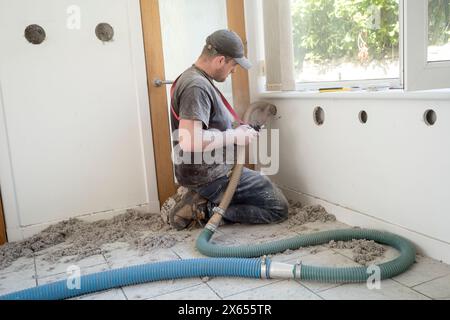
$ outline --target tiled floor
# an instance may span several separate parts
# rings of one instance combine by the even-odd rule
[[[76,299],[106,299],[111,300],[134,299],[148,299],[152,300],[169,299],[192,299],[196,300],[217,299],[349,299],[450,299],[450,266],[422,256],[417,256],[417,261],[407,272],[392,279],[382,281],[380,289],[368,289],[367,284],[339,284],[289,280],[263,280],[228,278],[197,278],[157,282],[125,287],[88,295]],[[109,253],[102,255],[92,256],[76,263],[81,269],[81,274],[87,274],[134,265],[158,261],[185,259],[203,257],[195,248],[195,240],[201,229],[193,231],[191,239],[177,244],[170,249],[158,249],[142,254],[128,248],[126,244],[116,243],[108,245]],[[68,262],[66,258],[54,264],[47,262],[44,258],[48,251],[44,251],[31,258],[21,258],[8,268],[0,271],[0,295],[19,290],[60,280],[66,278],[66,268],[74,263]],[[271,241],[286,238],[302,233],[307,233],[324,230],[345,228],[349,227],[339,222],[330,222],[324,223],[317,222],[290,229],[287,223],[267,226],[245,226],[239,225],[220,227],[213,240],[226,245],[246,244]],[[270,258],[277,261],[293,263],[301,259],[304,264],[347,267],[359,265],[351,259],[352,255],[351,250],[337,250],[324,245],[313,248],[305,248],[276,255]],[[388,247],[384,259],[379,259],[378,262],[390,260],[397,255],[397,251]]]

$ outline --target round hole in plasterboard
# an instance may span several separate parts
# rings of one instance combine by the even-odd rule
[[[319,126],[323,125],[325,119],[325,115],[324,111],[321,107],[317,107],[314,109],[313,116],[314,122]]]
[[[426,110],[424,114],[424,121],[428,126],[432,126],[436,123],[437,119],[437,116],[435,111],[431,109],[427,110]]]
[[[45,40],[46,36],[45,30],[40,26],[36,24],[31,24],[33,25],[29,25],[25,28],[24,35],[28,42],[29,42],[36,45],[40,44]]]
[[[114,36],[114,30],[112,26],[110,24],[106,23],[100,23],[96,26],[95,31],[95,33],[98,39],[102,41],[103,42],[107,42],[112,40]]]
[[[368,115],[366,111],[365,110],[361,110],[359,114],[358,118],[359,116],[359,121],[363,124],[367,123],[368,119]]]

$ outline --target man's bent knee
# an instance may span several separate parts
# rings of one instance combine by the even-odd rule
[[[276,223],[282,222],[288,218],[288,214],[289,204],[286,198],[285,197],[277,187],[275,187],[276,191],[275,193],[277,196],[273,206],[271,210],[273,217],[273,222]]]
[[[275,222],[281,222],[287,219],[288,217],[288,205],[287,200],[285,204],[284,201],[280,206],[280,208],[275,210],[273,210],[275,219],[274,223]]]

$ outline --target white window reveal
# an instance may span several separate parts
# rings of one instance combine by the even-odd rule
[[[266,81],[266,89],[269,91],[287,91],[295,89],[294,70],[294,58],[291,20],[289,18],[291,10],[290,7],[290,0],[262,0],[264,27],[265,59]]]

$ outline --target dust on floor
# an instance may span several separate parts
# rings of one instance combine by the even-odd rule
[[[63,257],[72,257],[67,261],[77,261],[90,256],[107,252],[102,246],[109,243],[120,242],[126,242],[133,248],[144,252],[156,247],[160,248],[171,247],[176,243],[190,237],[190,233],[186,231],[177,232],[171,229],[168,225],[164,224],[159,215],[139,212],[135,210],[128,210],[127,212],[107,220],[101,220],[93,222],[87,222],[77,219],[71,219],[50,226],[38,234],[22,241],[8,243],[0,247],[0,270],[9,266],[12,262],[21,257],[30,257],[35,253],[59,244],[65,244],[61,248],[51,251],[45,255],[45,260],[54,262]]]
[[[358,263],[367,266],[376,259],[383,256],[386,248],[372,240],[358,239],[354,239],[351,241],[330,241],[327,247],[334,249],[352,249],[353,256],[353,260]],[[289,228],[294,228],[305,223],[318,221],[325,222],[332,222],[337,220],[334,215],[330,214],[321,206],[302,206],[301,203],[295,203],[290,201],[289,215],[290,217],[288,221],[289,225]],[[310,252],[314,254],[316,252],[313,248]]]
[[[117,242],[123,242],[128,243],[130,249],[136,249],[140,252],[147,252],[156,248],[169,248],[182,241],[194,241],[192,230],[175,231],[166,224],[160,214],[145,213],[134,210],[128,210],[127,212],[109,219],[92,222],[87,222],[77,219],[72,219],[52,225],[41,232],[27,239],[21,241],[8,243],[0,247],[0,270],[9,266],[20,257],[32,257],[35,253],[60,244],[64,245],[45,254],[45,260],[55,262],[64,257],[69,257],[68,261],[77,261],[93,255],[107,253],[106,244]],[[303,206],[299,203],[290,202],[289,217],[287,224],[289,229],[301,226],[307,223],[316,221],[331,222],[336,220],[335,216],[328,213],[321,205],[311,206]],[[333,248],[354,248],[354,260],[364,265],[382,255],[385,249],[372,241],[362,240],[355,240],[348,243],[336,242],[328,245]]]
[[[381,245],[372,240],[358,240],[354,239],[351,241],[337,241],[331,240],[328,246],[334,249],[352,249],[353,255],[353,260],[358,263],[366,266],[370,265],[371,261],[375,260],[375,259],[384,255],[385,248]]]
[[[328,213],[325,208],[319,205],[309,206],[304,206],[299,202],[289,201],[289,217],[288,222],[289,228],[294,228],[300,225],[303,225],[309,222],[321,221],[322,222],[331,222],[336,221],[336,217],[333,215]]]

